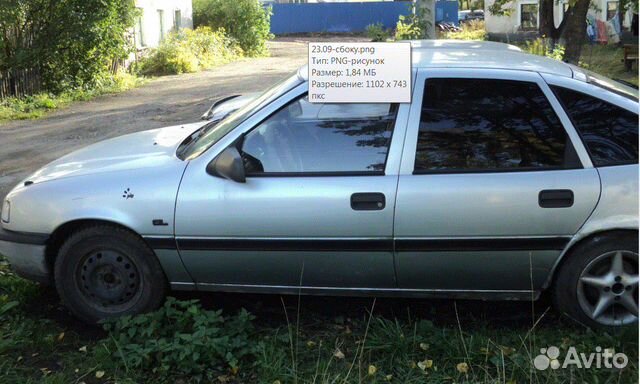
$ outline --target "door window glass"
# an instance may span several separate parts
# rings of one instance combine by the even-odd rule
[[[358,173],[370,174],[383,173],[397,109],[397,104],[319,104],[309,103],[306,95],[275,113],[245,136],[241,150],[248,175],[271,174]]]
[[[638,163],[638,115],[597,98],[579,92],[556,86],[551,86],[554,92],[560,100],[585,144],[595,166],[601,166]]]
[[[569,168],[579,167],[579,162],[562,125],[542,91],[536,83],[503,80],[460,78],[435,78],[427,80],[424,92],[415,163],[415,173],[436,172],[512,171]]]

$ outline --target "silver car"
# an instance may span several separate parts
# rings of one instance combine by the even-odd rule
[[[536,300],[545,290],[551,292],[558,310],[589,326],[623,326],[638,322],[638,91],[558,61],[523,53],[516,47],[497,43],[420,41],[412,43],[412,103],[403,104],[310,104],[306,68],[257,96],[242,99],[224,119],[134,133],[95,144],[60,158],[32,174],[10,192],[3,203],[0,248],[18,274],[43,283],[54,283],[63,301],[76,316],[89,321],[152,310],[162,302],[168,289],[209,291]]]

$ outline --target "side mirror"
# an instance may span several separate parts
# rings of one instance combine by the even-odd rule
[[[223,151],[207,165],[206,170],[208,174],[242,183],[246,182],[245,170],[242,158],[238,150],[235,146],[232,146],[227,148]]]

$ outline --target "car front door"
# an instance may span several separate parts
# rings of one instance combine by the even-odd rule
[[[252,291],[284,291],[292,289],[323,289],[328,290],[358,288],[386,289],[395,287],[392,230],[401,148],[409,105],[385,104],[315,104],[308,102],[304,83],[258,113],[203,155],[191,161],[184,175],[177,200],[175,230],[180,254],[188,270],[200,289]],[[227,146],[236,146],[244,160],[247,182],[240,183],[206,174],[206,164]]]
[[[431,69],[418,75],[408,124],[400,175],[394,229],[398,283],[401,288],[443,292],[499,292],[515,296],[529,295],[544,283],[557,257],[595,208],[600,192],[599,177],[568,118],[539,74],[521,71]]]

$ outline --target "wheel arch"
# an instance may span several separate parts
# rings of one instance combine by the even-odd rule
[[[51,271],[52,270],[60,248],[69,236],[79,229],[97,225],[105,225],[120,228],[138,236],[148,247],[149,245],[140,234],[131,228],[121,223],[104,219],[86,218],[84,219],[76,219],[68,221],[60,225],[52,232],[46,244],[45,251],[45,260]],[[153,251],[153,248],[149,247]]]
[[[560,267],[571,255],[574,250],[581,245],[598,237],[604,237],[613,236],[617,234],[625,234],[638,236],[638,228],[626,227],[621,227],[617,228],[611,228],[603,229],[579,236],[576,236],[568,245],[558,258],[552,268],[547,279],[542,288],[542,290],[547,290],[552,287],[558,271]]]

